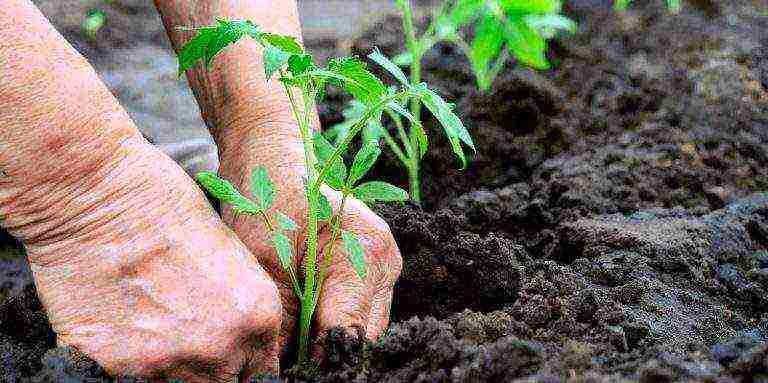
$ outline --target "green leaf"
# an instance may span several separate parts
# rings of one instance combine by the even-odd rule
[[[290,231],[294,231],[298,229],[298,225],[288,216],[281,212],[277,212],[275,216],[278,226],[281,230]]]
[[[529,27],[537,31],[543,38],[552,38],[558,30],[564,30],[571,33],[575,33],[577,30],[577,24],[572,20],[564,16],[556,14],[547,14],[543,15],[529,15],[524,18]]]
[[[216,36],[210,42],[205,52],[205,58],[206,66],[210,66],[214,57],[226,47],[236,42],[242,37],[247,35],[254,36],[258,36],[259,32],[255,24],[248,21],[243,21],[218,19],[217,22]]]
[[[327,198],[321,193],[318,196],[318,202],[319,206],[318,213],[318,219],[321,221],[329,221],[333,213],[332,208]]]
[[[346,80],[342,81],[341,86],[355,98],[366,104],[371,104],[382,97],[386,93],[386,89],[383,83],[374,75],[367,70],[365,64],[355,58],[349,57],[329,60],[328,71],[339,75]]]
[[[500,1],[501,7],[505,14],[510,15],[538,14],[549,13],[556,13],[560,12],[562,5],[560,0],[506,0],[504,1]]]
[[[486,89],[490,87],[489,79],[488,75],[493,62],[499,57],[505,42],[504,26],[491,14],[485,14],[476,27],[475,37],[471,43],[471,48],[469,58],[473,70],[476,74],[478,79],[480,89]]]
[[[198,30],[197,35],[184,45],[179,53],[178,59],[179,61],[179,75],[181,75],[185,72],[193,67],[197,61],[205,58],[207,48],[211,41],[216,35],[216,29],[213,27],[209,27]]]
[[[196,175],[197,181],[209,194],[223,202],[232,205],[236,213],[259,214],[262,210],[257,204],[240,194],[234,186],[229,181],[219,178],[214,172],[201,172]]]
[[[468,24],[478,15],[482,13],[485,6],[485,0],[457,0],[450,13],[450,19],[454,26],[458,28],[459,27]]]
[[[264,51],[264,63],[265,73],[267,81],[271,79],[275,72],[278,72],[288,61],[290,55],[284,51],[276,47],[271,45],[267,45]]]
[[[419,147],[419,157],[422,158],[426,153],[428,149],[428,138],[422,124],[412,124],[412,128],[416,137]]]
[[[343,141],[352,126],[365,114],[366,106],[353,98],[342,112],[344,119],[342,122],[332,126],[324,133],[324,137],[331,141],[336,145]]]
[[[264,212],[272,206],[276,192],[273,183],[269,177],[267,169],[262,166],[258,166],[251,172],[251,192],[257,203]]]
[[[293,263],[293,248],[290,239],[281,231],[278,230],[273,233],[272,244],[276,250],[280,264],[284,270],[289,270]]]
[[[285,35],[281,35],[270,33],[263,33],[259,36],[267,43],[289,54],[301,54],[304,52],[302,47],[297,41],[295,37]]]
[[[461,146],[461,141],[474,151],[476,151],[474,144],[471,137],[461,121],[453,112],[451,107],[438,94],[427,88],[425,84],[421,84],[417,89],[422,102],[438,120],[442,125],[454,152],[462,162],[462,166],[466,167],[467,161]]]
[[[631,2],[631,0],[615,0],[614,3],[614,9],[618,11],[622,11],[626,10],[629,6]]]
[[[244,36],[248,35],[254,38],[259,38],[261,33],[256,25],[249,21],[217,19],[216,25],[199,29],[197,35],[191,39],[188,43],[183,46],[179,54],[179,72],[180,74],[193,67],[198,60],[203,60],[207,66],[210,66],[212,59],[226,47],[234,43]]]
[[[381,153],[381,149],[379,148],[378,143],[366,142],[355,156],[350,172],[349,177],[346,184],[351,187],[353,186],[361,179],[365,176],[375,163]]]
[[[408,119],[411,124],[411,127],[415,133],[417,140],[419,148],[419,157],[422,158],[427,151],[428,147],[428,139],[421,122],[416,120],[414,116],[405,108],[401,105],[394,101],[388,103],[386,107],[392,111],[397,113]]]
[[[362,201],[366,202],[381,201],[385,202],[404,201],[408,199],[408,194],[406,191],[388,183],[379,181],[371,181],[360,185],[353,190],[353,195]]]
[[[95,38],[99,30],[105,25],[106,21],[106,15],[103,11],[96,9],[92,9],[86,13],[85,18],[81,24],[81,28],[85,34],[92,38]]]
[[[347,231],[342,231],[342,238],[344,245],[350,264],[353,268],[360,279],[364,279],[367,274],[367,268],[364,249],[356,235]]]
[[[404,73],[396,64],[391,61],[385,56],[376,48],[371,54],[369,54],[368,58],[380,65],[396,78],[400,82],[404,85],[409,85],[407,77]]]
[[[288,62],[288,70],[295,76],[301,75],[314,67],[311,55],[307,54],[294,54],[289,57]]]
[[[383,110],[378,110],[368,121],[366,125],[362,131],[362,141],[365,143],[373,143],[377,145],[381,137],[384,128],[381,123],[382,114]]]
[[[521,62],[536,69],[549,69],[549,64],[545,58],[546,43],[544,39],[522,19],[510,19],[506,25],[505,32],[508,45],[514,56]]]
[[[334,160],[331,164],[324,180],[328,185],[337,190],[340,190],[343,186],[347,177],[347,169],[341,157]],[[318,132],[314,137],[314,143],[315,153],[320,169],[328,166],[328,162],[332,157],[336,149],[335,147],[328,142],[322,134]]]
[[[406,67],[410,66],[413,61],[413,55],[409,52],[402,52],[392,58],[392,62],[401,67]]]

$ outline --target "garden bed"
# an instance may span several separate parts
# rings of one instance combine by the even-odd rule
[[[448,144],[436,137],[424,162],[424,206],[377,206],[391,227],[404,258],[404,271],[395,291],[392,328],[382,341],[368,345],[353,334],[332,332],[319,382],[399,382],[602,381],[712,381],[717,377],[747,382],[768,380],[768,192],[768,155],[768,19],[757,1],[688,1],[680,15],[669,15],[660,1],[637,1],[628,13],[617,14],[603,1],[570,1],[566,12],[580,24],[579,33],[554,40],[549,55],[554,68],[543,73],[509,66],[486,95],[476,91],[467,62],[449,46],[438,45],[427,57],[425,80],[452,102],[474,136],[479,152],[466,172],[455,169]],[[57,381],[67,374],[77,381],[104,376],[96,364],[58,348],[36,297],[23,258],[0,257],[3,287],[15,296],[0,307],[0,353],[7,377]],[[376,46],[389,56],[402,51],[399,19],[387,18],[352,43],[352,51],[362,56]],[[344,100],[330,94],[320,113],[325,126],[340,121]],[[375,175],[402,186],[403,176],[394,158],[384,156]],[[309,41],[315,51],[334,51],[341,45],[331,40]]]

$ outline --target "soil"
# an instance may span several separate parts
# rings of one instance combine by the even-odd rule
[[[689,0],[680,15],[668,15],[661,1],[635,1],[629,13],[615,14],[604,0],[568,1],[566,12],[580,23],[578,33],[556,39],[550,46],[551,71],[537,72],[510,65],[486,95],[475,90],[467,62],[451,46],[439,45],[426,57],[426,79],[454,104],[475,138],[479,151],[467,171],[457,170],[446,141],[434,138],[424,164],[424,205],[377,206],[398,240],[405,264],[393,301],[393,324],[386,336],[374,344],[362,341],[357,334],[332,331],[318,382],[672,382],[768,382],[768,19],[764,2]],[[58,347],[38,301],[23,258],[7,257],[0,266],[2,287],[11,298],[0,306],[0,359],[8,381],[110,382],[98,365],[71,350]],[[361,55],[376,46],[389,56],[402,50],[399,19],[387,17],[351,43],[352,51]],[[343,99],[332,92],[320,111],[325,125],[340,121]],[[402,184],[403,173],[388,156],[376,168],[376,176]],[[326,56],[343,51],[343,44],[324,39],[308,43]],[[441,136],[432,124],[432,137]]]

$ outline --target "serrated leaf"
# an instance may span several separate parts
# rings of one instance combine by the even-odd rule
[[[256,38],[260,37],[260,33],[257,26],[249,21],[217,19],[216,25],[198,29],[196,36],[183,46],[179,54],[179,72],[180,74],[193,67],[198,60],[203,60],[207,66],[210,66],[213,58],[229,45],[237,41],[242,37],[247,35]]]
[[[428,149],[428,138],[421,122],[416,120],[414,116],[406,109],[401,105],[394,101],[388,103],[386,107],[392,111],[397,113],[409,120],[411,127],[415,133],[417,140],[419,148],[419,156],[420,158],[424,156]]]
[[[321,192],[318,196],[318,219],[321,221],[329,221],[333,213],[332,208],[329,201]]]
[[[384,128],[381,123],[382,113],[381,109],[372,116],[368,121],[366,125],[362,131],[362,139],[364,143],[374,143],[378,145],[380,139]]]
[[[381,201],[385,202],[404,201],[408,199],[408,194],[406,191],[388,183],[379,181],[372,181],[361,184],[353,190],[353,195],[357,198],[365,202]]]
[[[289,270],[293,263],[293,250],[292,245],[290,239],[286,236],[284,232],[278,230],[273,233],[272,241],[271,242],[277,253],[279,262],[284,270]]]
[[[367,57],[381,66],[391,74],[400,82],[404,85],[408,85],[408,79],[404,73],[396,64],[391,61],[385,56],[377,49],[376,49]]]
[[[353,164],[350,170],[347,183],[350,187],[354,186],[357,182],[365,176],[375,163],[381,153],[381,149],[379,148],[378,143],[366,142],[354,157]]]
[[[268,210],[273,205],[275,194],[276,194],[274,185],[268,174],[268,172],[266,168],[262,166],[258,166],[251,172],[251,191],[253,196],[256,200],[257,205],[264,211]]]
[[[549,64],[546,59],[545,55],[546,45],[545,39],[541,36],[522,19],[510,19],[505,28],[505,36],[509,47],[515,57],[524,64],[540,70],[549,69]]]
[[[505,43],[504,25],[495,18],[491,13],[483,15],[477,26],[475,36],[471,44],[469,59],[473,70],[477,76],[479,88],[484,91],[491,86],[488,74],[492,65],[499,56]]]
[[[473,141],[467,130],[459,118],[453,112],[451,107],[438,94],[427,88],[425,84],[421,84],[417,89],[422,102],[438,120],[443,127],[445,132],[454,152],[462,162],[462,167],[466,167],[467,163],[466,157],[461,146],[461,141],[475,151],[476,151]]]
[[[367,274],[367,268],[364,249],[356,235],[347,231],[342,231],[342,238],[349,262],[352,267],[360,279],[364,279]]]
[[[228,181],[220,178],[214,172],[201,172],[196,175],[197,181],[209,194],[223,202],[232,205],[234,210],[238,213],[255,214],[259,213],[263,210],[257,204],[240,194],[238,190]]]
[[[423,157],[426,153],[428,149],[428,138],[422,124],[413,124],[412,128],[415,134],[419,147],[419,158]]]
[[[367,70],[365,64],[355,58],[349,57],[329,60],[328,71],[339,75],[345,79],[341,81],[342,88],[348,92],[354,97],[365,104],[371,104],[382,97],[386,92],[386,88],[382,82],[374,75]]]
[[[301,75],[309,70],[314,67],[311,55],[307,54],[294,54],[289,57],[288,62],[288,70],[295,76]]]
[[[262,33],[261,38],[267,43],[289,54],[301,54],[304,52],[303,49],[295,37],[285,35],[281,35],[270,33]]]
[[[340,157],[334,160],[331,164],[324,180],[324,182],[336,190],[340,190],[343,186],[347,177],[347,169],[342,158]],[[314,143],[315,153],[320,169],[324,167],[328,166],[328,162],[332,157],[336,149],[333,145],[331,145],[323,135],[319,132],[314,135]]]
[[[298,229],[298,225],[288,216],[281,212],[277,212],[275,216],[278,226],[281,230],[290,231],[294,231]]]
[[[265,75],[268,82],[271,79],[275,72],[278,72],[288,61],[290,55],[284,51],[280,49],[270,45],[265,47],[263,59],[264,61]]]
[[[179,53],[178,59],[179,63],[179,75],[181,75],[185,72],[193,67],[197,61],[205,58],[207,48],[211,41],[216,35],[216,27],[209,27],[198,30],[196,36],[183,46]]]
[[[217,19],[216,35],[210,42],[205,52],[205,60],[206,66],[210,66],[214,57],[222,51],[226,47],[236,42],[245,35],[253,36],[257,36],[259,32],[255,24],[248,21]]]

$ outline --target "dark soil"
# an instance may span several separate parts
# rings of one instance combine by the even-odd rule
[[[666,381],[768,382],[768,192],[768,97],[768,18],[759,1],[688,1],[681,15],[667,15],[662,1],[637,1],[629,13],[618,15],[603,1],[570,1],[566,11],[580,23],[579,33],[555,40],[550,53],[553,69],[543,73],[510,66],[487,95],[476,92],[466,61],[449,46],[438,46],[427,56],[426,80],[453,102],[475,137],[479,151],[468,171],[456,171],[447,144],[435,137],[424,167],[425,206],[378,206],[379,213],[390,223],[406,265],[395,292],[392,327],[386,337],[374,344],[362,342],[356,334],[331,332],[327,345],[328,355],[318,382],[576,382]],[[99,367],[68,349],[58,349],[28,279],[6,287],[8,291],[23,292],[0,306],[0,359],[8,381],[107,381]],[[353,51],[363,55],[375,45],[390,55],[401,51],[399,20],[386,19],[355,42]],[[325,124],[339,121],[342,100],[331,94],[321,113]],[[401,184],[402,172],[389,157],[377,168],[377,175]],[[15,276],[27,275],[22,260]],[[324,40],[326,51],[336,48]]]

